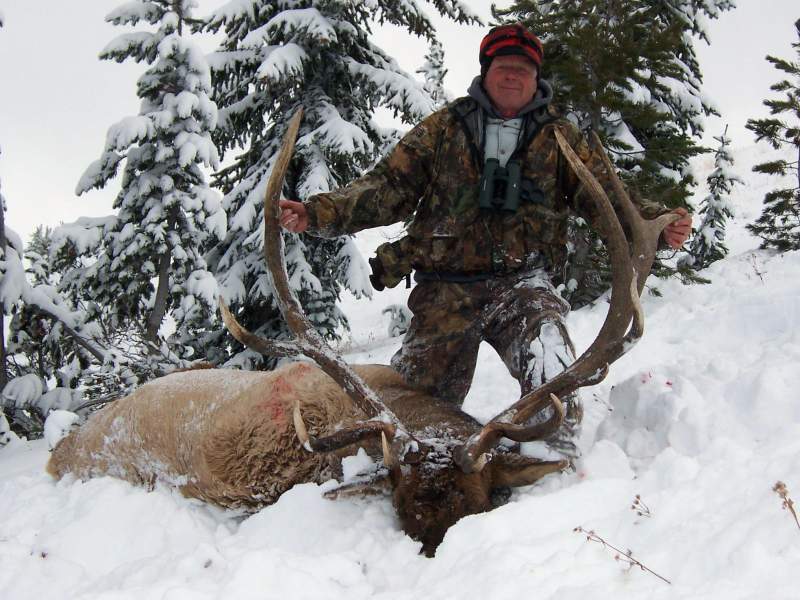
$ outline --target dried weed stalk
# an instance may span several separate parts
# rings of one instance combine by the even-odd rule
[[[639,494],[637,494],[630,508],[639,516],[650,518],[652,517],[651,511],[647,505],[643,502]]]
[[[642,570],[648,572],[657,577],[666,583],[672,585],[669,580],[647,567],[634,557],[630,549],[623,551],[609,543],[593,530],[586,530],[579,526],[572,531],[586,535],[587,540],[599,543],[605,548],[615,552],[614,560],[627,564],[630,567],[637,566]]]
[[[776,492],[782,500],[782,508],[789,511],[792,515],[799,529],[800,529],[800,520],[798,520],[798,516],[794,507],[794,502],[789,496],[789,492],[784,482],[780,481],[777,481],[772,488],[774,492]]]

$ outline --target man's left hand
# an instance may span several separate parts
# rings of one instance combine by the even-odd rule
[[[692,228],[692,218],[686,209],[682,208],[677,208],[671,212],[683,217],[665,227],[662,233],[662,237],[671,248],[676,250],[681,248],[690,235]]]

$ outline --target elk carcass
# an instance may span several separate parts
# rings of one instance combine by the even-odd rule
[[[270,373],[221,370],[186,371],[157,379],[93,415],[87,423],[58,443],[47,469],[58,478],[69,472],[83,478],[108,474],[149,486],[160,480],[176,486],[185,494],[225,507],[258,508],[271,503],[296,483],[321,482],[336,474],[340,458],[362,444],[376,455],[379,466],[361,489],[390,488],[402,529],[421,543],[423,552],[432,555],[449,527],[464,516],[491,510],[493,489],[529,484],[566,466],[566,461],[544,462],[521,455],[499,443],[503,437],[519,442],[546,438],[560,425],[564,412],[558,397],[602,380],[610,364],[628,350],[642,334],[643,318],[638,298],[650,268],[660,231],[676,217],[668,214],[653,221],[643,221],[616,179],[614,190],[632,232],[631,249],[608,198],[559,132],[555,134],[562,152],[591,194],[613,265],[613,286],[608,316],[595,341],[572,366],[483,425],[454,406],[413,389],[388,365],[349,366],[330,350],[304,316],[288,285],[277,204],[301,119],[300,111],[292,120],[267,188],[265,203],[265,256],[280,309],[296,339],[290,343],[261,339],[241,327],[222,301],[220,307],[229,330],[240,342],[257,351],[283,357],[303,355],[318,363],[294,362]],[[543,423],[538,416],[543,410],[549,413]]]

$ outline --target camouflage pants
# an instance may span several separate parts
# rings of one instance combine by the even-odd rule
[[[575,360],[574,348],[564,323],[570,305],[557,294],[544,270],[536,269],[524,273],[472,283],[429,281],[419,283],[411,293],[408,304],[413,316],[401,348],[392,359],[392,365],[412,384],[435,396],[460,405],[468,392],[474,374],[480,342],[485,341],[495,349],[510,373],[519,383],[523,395],[555,376]],[[557,437],[570,441],[576,434],[582,415],[577,394],[565,399],[567,419]]]

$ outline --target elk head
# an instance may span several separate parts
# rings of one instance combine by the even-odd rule
[[[448,528],[464,516],[491,510],[493,490],[529,484],[567,466],[567,461],[541,461],[521,455],[498,443],[504,438],[517,442],[545,439],[559,427],[565,415],[559,396],[603,380],[609,364],[625,353],[642,334],[643,317],[638,298],[654,257],[657,239],[664,226],[676,218],[670,214],[646,223],[632,205],[621,183],[615,179],[615,189],[633,233],[631,254],[621,226],[605,193],[558,131],[556,135],[560,148],[594,199],[599,217],[599,227],[606,240],[614,267],[612,296],[608,316],[595,341],[571,367],[538,389],[531,392],[483,426],[457,408],[406,385],[397,373],[379,385],[380,395],[327,346],[305,316],[288,283],[277,204],[303,113],[299,109],[291,120],[267,185],[265,197],[265,258],[278,305],[296,339],[290,342],[263,339],[242,328],[220,298],[220,308],[227,327],[236,339],[257,352],[280,357],[303,355],[314,360],[351,398],[367,419],[320,438],[308,435],[299,404],[294,409],[294,424],[300,443],[310,452],[331,452],[359,442],[375,443],[380,440],[383,458],[375,477],[359,487],[390,487],[398,516],[405,533],[424,544],[422,550],[431,557]],[[549,409],[549,419],[531,425],[532,417]],[[615,177],[612,165],[606,164],[610,176]]]

